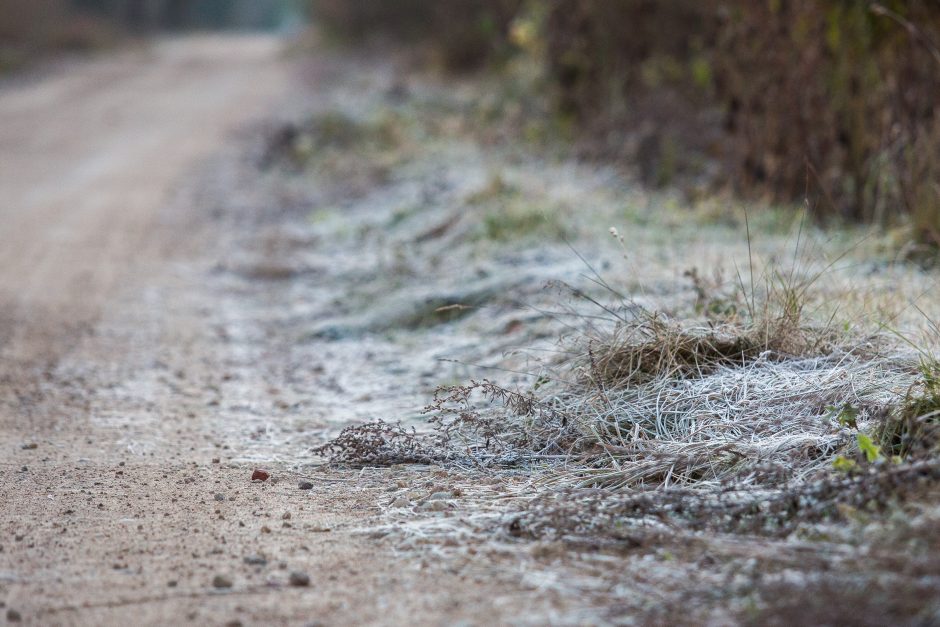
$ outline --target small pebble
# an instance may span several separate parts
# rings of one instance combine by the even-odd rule
[[[29,442],[31,443],[26,443],[22,444],[21,448],[24,450],[34,450],[38,448],[38,444],[34,442]]]
[[[214,497],[216,501],[222,502],[225,501],[225,496],[220,493],[216,493]]]
[[[304,587],[309,586],[310,582],[310,577],[305,573],[299,571],[295,571],[290,573],[289,578],[289,582],[291,586],[300,587]]]
[[[244,563],[249,565],[258,566],[263,566],[267,565],[267,560],[263,556],[257,555],[250,555],[243,558]]]
[[[300,490],[309,490],[313,488],[313,484],[311,482],[307,481],[301,481],[298,486]]]
[[[263,469],[255,469],[250,477],[252,481],[258,480],[259,481],[266,481],[270,476],[269,472]]]
[[[285,512],[282,516],[282,520],[290,520],[292,517],[291,513],[289,512]]]
[[[17,611],[11,608],[6,612],[6,618],[8,622],[21,622],[22,618],[21,614]]]
[[[231,588],[233,584],[231,580],[227,577],[222,575],[217,575],[213,578],[212,583],[213,587],[219,589]]]

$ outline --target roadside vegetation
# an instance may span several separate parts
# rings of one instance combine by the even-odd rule
[[[923,257],[940,244],[940,198],[937,147],[940,143],[937,109],[940,93],[940,10],[932,2],[678,2],[665,4],[642,0],[527,2],[516,0],[474,0],[451,5],[413,0],[406,7],[379,2],[337,2],[313,1],[314,16],[335,39],[358,41],[380,38],[417,43],[446,70],[505,69],[508,59],[534,55],[544,72],[539,85],[554,103],[554,115],[576,130],[577,146],[585,155],[619,158],[634,164],[648,184],[683,186],[691,190],[731,190],[743,195],[799,204],[807,197],[818,220],[860,222],[891,230],[908,255]]]
[[[462,498],[482,494],[491,481],[511,486],[462,532],[531,543],[535,559],[584,559],[586,571],[602,568],[582,554],[614,555],[604,585],[631,580],[639,598],[682,598],[687,614],[640,604],[623,609],[651,620],[790,624],[796,622],[930,623],[940,616],[937,595],[926,591],[940,580],[933,527],[940,518],[940,384],[938,311],[931,302],[940,232],[940,189],[937,185],[940,11],[931,3],[581,1],[460,3],[461,20],[442,14],[442,4],[411,0],[408,11],[382,3],[316,1],[312,8],[330,45],[394,47],[417,72],[386,92],[386,117],[365,116],[338,152],[364,156],[393,151],[381,184],[394,190],[404,177],[448,177],[428,164],[446,142],[472,144],[488,159],[486,176],[445,196],[395,209],[382,236],[394,240],[402,229],[420,233],[398,249],[403,267],[426,255],[442,274],[485,255],[519,271],[515,282],[488,282],[486,290],[454,292],[368,327],[386,333],[428,331],[493,335],[491,312],[516,298],[548,324],[520,345],[499,344],[505,355],[490,372],[440,386],[418,425],[382,420],[346,428],[317,452],[332,463],[359,467],[430,463],[466,477]],[[581,266],[578,283],[549,283],[554,300],[533,296],[531,266],[552,261],[561,249]],[[316,160],[340,158],[320,119],[307,123],[312,159],[300,171],[317,171]],[[564,193],[551,177],[571,162],[605,172],[601,181],[578,180]],[[408,521],[398,532],[441,543],[456,524]],[[874,278],[884,271],[918,277],[914,295]],[[614,246],[623,263],[596,265],[595,250]],[[664,278],[655,265],[687,263],[682,279]],[[413,510],[420,515],[448,509],[429,496]],[[388,508],[393,522],[407,520],[397,510],[411,498],[402,494]],[[701,239],[724,251],[702,260]],[[518,164],[532,158],[543,160],[526,174]],[[639,186],[641,202],[626,199]]]

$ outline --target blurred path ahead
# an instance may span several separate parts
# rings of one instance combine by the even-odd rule
[[[136,263],[172,244],[152,236],[152,228],[180,176],[217,148],[225,133],[261,111],[287,84],[280,41],[269,36],[238,36],[184,38],[162,41],[146,49],[129,51],[73,66],[28,85],[0,88],[0,353],[17,361],[54,363],[73,333],[95,319],[113,288],[126,278]]]

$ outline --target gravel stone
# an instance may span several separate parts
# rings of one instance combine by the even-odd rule
[[[223,575],[217,575],[213,578],[212,583],[213,587],[219,589],[225,589],[230,588],[234,585],[231,579]]]

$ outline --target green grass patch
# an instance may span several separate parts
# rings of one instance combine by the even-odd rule
[[[495,175],[480,189],[466,197],[466,201],[471,209],[482,209],[483,213],[481,224],[480,239],[502,242],[506,242],[531,237],[554,239],[561,239],[570,235],[561,217],[570,211],[567,205],[544,194],[529,193],[499,175]]]

